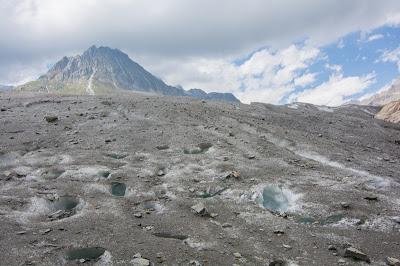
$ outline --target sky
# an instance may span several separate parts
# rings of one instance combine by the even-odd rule
[[[0,85],[18,85],[37,78],[63,57],[79,54],[92,45],[107,46],[124,51],[135,61],[170,85],[180,85],[186,89],[199,88],[206,91],[231,92],[244,103],[259,102],[282,104],[299,101],[322,105],[337,106],[351,100],[361,99],[387,88],[400,75],[400,1],[396,0],[234,0],[56,0],[0,0]]]

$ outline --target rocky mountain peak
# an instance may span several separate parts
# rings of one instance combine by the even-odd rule
[[[69,57],[65,56],[59,61],[44,75],[40,77],[38,81],[28,84],[22,86],[22,88],[29,87],[30,90],[52,91],[83,94],[113,93],[119,90],[126,90],[139,91],[157,94],[175,96],[187,96],[202,99],[218,100],[234,102],[240,101],[231,94],[211,93],[207,93],[201,90],[191,91],[185,91],[183,88],[170,86],[146,70],[140,65],[129,58],[129,56],[120,50],[102,46],[98,47],[93,45],[80,55]]]

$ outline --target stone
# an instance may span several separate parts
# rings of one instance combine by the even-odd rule
[[[156,149],[160,150],[164,150],[169,149],[169,145],[165,144],[163,145],[156,146]]]
[[[187,265],[192,266],[202,266],[202,265],[199,261],[195,260],[190,260],[189,264]]]
[[[240,177],[240,173],[237,171],[233,171],[227,175],[226,178],[227,179],[236,178],[234,179],[239,179]]]
[[[329,245],[328,248],[328,250],[335,251],[338,249],[334,246],[332,245]]]
[[[158,176],[162,176],[166,174],[165,173],[163,169],[160,169],[157,173]]]
[[[208,215],[208,212],[204,204],[203,203],[199,203],[197,204],[192,206],[191,209],[198,215],[203,216]]]
[[[228,228],[232,227],[232,224],[228,223],[223,223],[222,226],[224,228]]]
[[[45,120],[49,123],[53,123],[57,121],[58,121],[58,117],[56,116],[45,116]]]
[[[396,223],[400,224],[400,216],[394,216],[396,217],[392,217],[392,221],[396,222]]]
[[[287,265],[285,261],[280,259],[276,259],[269,263],[269,266],[285,266]]]
[[[347,202],[341,202],[340,204],[343,209],[347,209],[350,208],[350,204]]]
[[[134,217],[138,218],[142,218],[142,213],[138,212],[136,213],[134,213]]]
[[[219,214],[217,213],[210,213],[210,217],[213,218],[217,217]]]
[[[289,245],[283,244],[283,247],[287,249],[291,249],[293,248]]]
[[[357,260],[364,261],[368,263],[370,263],[370,259],[369,258],[366,254],[359,250],[353,247],[350,247],[345,249],[344,257],[348,257]]]
[[[42,236],[43,235],[47,234],[53,230],[49,228],[47,229],[46,229],[42,231],[41,232]]]
[[[400,266],[400,260],[392,257],[387,257],[385,260],[387,264],[387,265],[392,266]]]
[[[274,230],[274,232],[272,233],[279,235],[283,235],[284,233],[284,231],[280,230]]]
[[[135,258],[132,260],[131,261],[132,265],[135,266],[148,266],[150,265],[150,261],[146,259],[139,257],[141,258]]]
[[[236,252],[232,254],[234,255],[233,256],[236,258],[242,258],[242,255],[240,253]]]
[[[375,195],[368,195],[363,198],[370,201],[377,201],[378,199],[379,198]]]

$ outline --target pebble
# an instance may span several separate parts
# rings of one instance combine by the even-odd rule
[[[236,258],[242,258],[242,255],[240,253],[236,252],[232,254],[234,255],[233,256]]]
[[[191,260],[188,265],[191,266],[202,266],[202,265],[199,261],[195,260]]]
[[[392,266],[400,266],[400,260],[392,257],[387,257],[386,260],[387,265]]]
[[[138,212],[136,213],[134,213],[134,217],[138,218],[142,218],[142,213]]]
[[[45,116],[45,120],[49,123],[53,123],[57,121],[58,119],[58,117],[56,116]]]
[[[162,176],[165,175],[164,169],[163,171],[162,169],[158,171],[157,174],[158,176]]]
[[[287,265],[285,261],[280,259],[276,259],[269,263],[269,266],[283,266]]]
[[[208,212],[206,208],[203,203],[199,203],[191,207],[191,208],[197,215],[204,216],[208,214]]]
[[[347,202],[341,202],[340,204],[342,208],[346,209],[350,207],[350,204]]]
[[[142,258],[134,258],[131,262],[133,266],[148,266],[150,265],[150,261],[146,259]]]
[[[238,179],[240,178],[240,173],[237,171],[233,171],[227,175],[226,178],[227,179],[233,178]]]
[[[329,245],[328,248],[328,250],[335,251],[338,249],[334,246],[332,245]]]
[[[377,201],[378,199],[379,198],[375,195],[368,195],[364,197],[364,199],[372,201]]]
[[[350,247],[345,249],[344,257],[349,257],[354,259],[357,260],[365,261],[365,262],[369,263],[370,261],[369,257],[366,254],[359,250],[353,247]]]
[[[225,223],[223,224],[222,225],[223,228],[228,228],[232,227],[232,224],[228,223]]]

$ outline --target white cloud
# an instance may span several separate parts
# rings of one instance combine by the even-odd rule
[[[385,62],[392,62],[397,64],[399,72],[400,72],[400,46],[395,49],[390,51],[387,50],[383,52],[380,58],[380,61]]]
[[[156,58],[160,61],[175,60],[189,64],[192,58],[212,59],[237,57],[264,46],[279,50],[301,40],[308,39],[312,46],[320,47],[325,44],[333,42],[351,32],[360,30],[367,31],[387,23],[398,24],[400,15],[400,2],[396,0],[377,1],[371,0],[338,1],[326,0],[316,1],[300,0],[296,1],[288,0],[218,0],[104,0],[100,1],[90,0],[0,0],[0,31],[3,35],[0,39],[0,82],[18,82],[17,78],[10,81],[7,66],[14,64],[24,64],[33,69],[46,58],[60,57],[81,52],[92,44],[105,45],[121,49],[132,55],[144,58]],[[154,64],[149,61],[141,61],[145,66]]]
[[[344,77],[341,73],[335,73],[330,76],[329,80],[325,82],[314,88],[306,90],[297,94],[290,96],[291,101],[305,102],[319,105],[336,106],[340,105],[345,103],[347,97],[360,93],[370,86],[372,84],[376,82],[374,73],[359,77],[359,76]]]
[[[369,36],[367,40],[367,41],[371,42],[372,41],[378,40],[384,38],[384,35],[382,34],[376,34]]]
[[[242,101],[246,103],[256,101],[258,102],[279,103],[286,95],[294,90],[296,86],[303,87],[315,81],[316,73],[303,73],[315,60],[319,60],[320,52],[317,48],[305,45],[290,45],[289,47],[276,51],[269,49],[263,49],[254,53],[246,60],[240,64],[235,63],[228,58],[215,59],[193,58],[185,60],[186,63],[174,61],[172,64],[178,67],[172,67],[173,71],[165,70],[171,65],[165,64],[161,69],[155,68],[155,73],[164,73],[164,77],[167,83],[172,84],[179,84],[186,88],[201,88],[207,91],[233,92]]]
[[[316,74],[318,73],[308,73],[299,77],[294,80],[294,85],[297,87],[304,87],[313,83],[316,79]]]
[[[325,68],[327,69],[335,72],[338,73],[342,72],[342,66],[333,64],[325,64]]]

